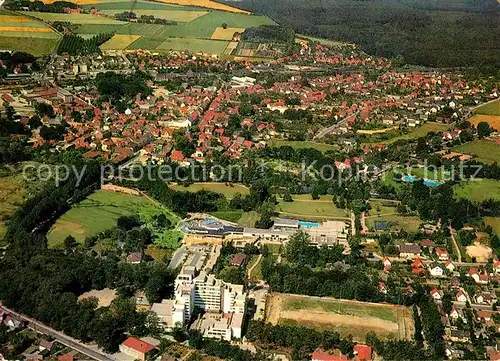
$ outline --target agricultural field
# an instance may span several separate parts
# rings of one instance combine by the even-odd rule
[[[456,198],[466,198],[472,201],[481,202],[487,199],[492,198],[496,200],[500,200],[500,181],[491,179],[476,179],[468,182],[465,181],[461,183],[454,186],[454,193]]]
[[[491,115],[477,114],[468,119],[470,123],[477,127],[477,125],[481,122],[487,122],[491,128],[495,129],[496,131],[500,131],[500,115]]]
[[[60,39],[60,35],[51,29],[48,25],[27,16],[23,16],[9,11],[0,10],[0,48],[5,49],[10,49],[16,51],[22,51],[31,53],[35,55],[43,55],[52,53]]]
[[[474,141],[460,145],[456,146],[452,149],[453,151],[473,155],[477,160],[485,163],[489,163],[500,162],[500,144],[484,140],[474,140]]]
[[[159,0],[164,3],[181,5],[188,6],[194,6],[212,9],[225,11],[234,13],[245,14],[250,14],[250,12],[240,9],[211,0]]]
[[[168,38],[158,46],[157,45],[156,50],[174,50],[181,51],[188,50],[192,52],[198,52],[218,54],[222,54],[229,43],[227,41],[213,40],[202,39],[180,38]]]
[[[217,27],[213,33],[211,37],[211,39],[216,40],[232,40],[235,33],[241,33],[246,29],[244,28],[239,28],[233,27],[229,28]]]
[[[318,200],[312,200],[309,194],[309,198],[305,197],[303,198],[296,196],[292,196],[294,202],[285,202],[281,199],[276,207],[276,211],[287,216],[292,216],[310,219],[325,220],[332,219],[345,218],[349,218],[349,212],[346,210],[337,208],[334,204],[330,196],[328,196]]]
[[[6,222],[9,216],[13,213],[28,199],[40,191],[44,182],[28,181],[23,178],[22,167],[29,163],[23,163],[17,166],[10,166],[8,167],[0,165],[0,246],[3,245],[3,238],[6,231]],[[36,176],[35,171],[26,173],[30,180]]]
[[[132,35],[116,34],[118,35],[113,35],[113,37],[101,45],[100,48],[102,50],[121,50],[126,48],[130,45],[135,41],[141,37],[138,35]]]
[[[387,222],[389,226],[388,228],[392,230],[404,229],[411,232],[415,232],[418,231],[421,223],[421,220],[416,216],[404,216],[396,214],[391,215],[383,215],[379,216],[377,215],[373,216],[365,217],[365,221],[366,225],[369,229],[375,229],[375,224],[378,222]]]
[[[221,38],[228,37],[225,33],[217,37],[222,39],[211,39],[218,28],[225,23],[230,28],[244,29],[248,27],[257,26],[265,24],[275,24],[272,20],[265,16],[246,15],[220,11],[208,11],[197,8],[191,8],[155,3],[151,5],[140,1],[134,11],[139,14],[148,14],[166,19],[178,21],[177,25],[170,25],[121,22],[109,17],[88,16],[98,19],[92,22],[83,22],[78,17],[66,18],[67,21],[82,24],[74,31],[80,35],[103,33],[112,33],[124,35],[136,35],[140,37],[126,48],[131,50],[140,49],[146,49],[163,51],[174,50],[181,51],[185,50],[218,54],[223,54],[229,43]],[[113,14],[131,10],[130,4],[122,2],[105,3],[96,7],[104,7],[103,12],[107,14]],[[69,14],[50,14],[64,16]],[[75,14],[79,16],[88,14]],[[100,24],[99,19],[104,19]]]
[[[266,321],[275,324],[283,324],[303,326],[323,331],[327,330],[337,332],[344,337],[352,334],[354,341],[364,341],[366,334],[371,331],[375,332],[381,339],[411,339],[414,331],[412,312],[411,308],[400,306],[368,303],[355,301],[294,295],[273,293],[268,300],[266,310]]]
[[[227,198],[232,198],[238,193],[245,195],[249,193],[248,188],[244,186],[239,184],[228,183],[206,182],[208,183],[196,183],[192,184],[187,187],[179,184],[171,184],[170,188],[177,191],[183,191],[196,192],[201,190],[205,190],[219,193],[223,194]]]
[[[42,20],[46,22],[53,22],[58,21],[63,22],[67,22],[75,24],[123,24],[123,22],[107,17],[96,16],[89,14],[73,14],[59,13],[37,12],[22,12],[25,14]]]
[[[47,235],[49,247],[56,247],[60,245],[68,235],[72,235],[77,241],[82,242],[85,238],[116,226],[116,222],[120,216],[138,214],[142,220],[146,223],[150,221],[152,216],[165,212],[176,224],[177,220],[170,212],[170,211],[150,199],[145,197],[115,192],[111,191],[99,190],[80,203],[76,204],[67,212],[61,216],[50,230]]]

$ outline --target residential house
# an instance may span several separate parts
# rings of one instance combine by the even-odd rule
[[[437,264],[435,264],[430,266],[430,272],[431,276],[435,277],[439,277],[443,276],[444,272],[443,268],[439,265]]]
[[[432,289],[430,293],[432,297],[436,300],[441,300],[444,295],[444,292],[435,288],[433,289]]]
[[[454,264],[451,260],[448,260],[447,262],[446,260],[445,267],[448,271],[453,272],[455,269],[456,268]]]
[[[139,264],[143,261],[142,260],[143,257],[141,252],[133,252],[135,253],[130,253],[126,258],[128,263],[135,264]]]
[[[461,289],[457,292],[456,299],[459,303],[460,302],[464,303],[468,301],[468,298],[466,292],[463,290]]]
[[[452,308],[450,312],[449,317],[456,320],[457,319],[459,318],[459,314],[457,310],[453,307]]]
[[[387,257],[384,257],[382,260],[383,265],[384,267],[384,271],[389,271],[391,269],[392,265],[390,261]]]
[[[406,243],[408,244],[401,245],[400,248],[400,257],[404,257],[408,258],[418,256],[421,254],[421,250],[420,246],[414,243]]]
[[[447,251],[440,248],[436,248],[436,253],[440,261],[446,261],[450,259],[449,254]]]
[[[119,347],[120,351],[139,360],[144,361],[152,354],[155,349],[156,348],[152,345],[135,337],[130,337],[122,343]]]
[[[331,354],[317,350],[311,354],[311,361],[346,361],[350,360],[347,357],[339,355]]]
[[[372,352],[372,348],[370,347],[371,346],[358,344],[354,346],[354,353],[356,356],[356,360],[359,361],[371,361],[372,357],[371,356]]]
[[[469,277],[473,278],[476,283],[481,284],[488,284],[489,280],[488,274],[486,273],[481,272],[477,267],[473,267],[471,268],[470,268],[468,273]]]
[[[493,269],[495,273],[500,273],[500,260],[496,260],[493,264]]]
[[[491,304],[492,302],[492,296],[490,292],[480,292],[482,293],[475,294],[473,298],[476,304]]]

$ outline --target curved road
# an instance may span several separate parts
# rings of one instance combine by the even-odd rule
[[[1,305],[0,308],[14,316],[16,318],[28,322],[28,327],[38,332],[51,336],[59,342],[95,360],[102,361],[115,361],[115,359],[110,355],[100,351],[94,349],[77,340],[47,326],[40,322],[16,312]]]

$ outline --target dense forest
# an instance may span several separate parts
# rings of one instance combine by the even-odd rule
[[[498,66],[500,62],[500,49],[498,41],[500,37],[500,5],[494,0],[459,1],[419,0],[373,0],[369,1],[353,0],[242,0],[241,7],[260,13],[266,14],[283,26],[289,26],[299,33],[312,36],[357,43],[369,54],[391,58],[402,55],[408,63],[430,66],[452,67],[459,66]]]

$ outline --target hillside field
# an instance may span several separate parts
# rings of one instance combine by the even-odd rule
[[[371,331],[375,332],[381,339],[411,339],[413,334],[413,324],[412,311],[409,307],[360,302],[354,301],[296,295],[273,293],[268,300],[266,308],[266,321],[275,324],[284,324],[309,327],[321,331],[327,330],[340,333],[341,336],[346,337],[351,334],[355,341],[364,341],[366,334]]]
[[[182,185],[178,184],[171,184],[170,188],[177,191],[183,191],[196,192],[201,190],[205,190],[223,194],[227,198],[232,198],[238,193],[245,195],[249,193],[249,189],[243,185],[237,184],[229,183],[205,182],[207,183],[194,183],[186,187]]]
[[[500,181],[491,179],[476,179],[471,181],[465,182],[454,186],[455,197],[460,198],[466,198],[476,202],[481,202],[487,199],[492,198],[500,201]]]
[[[489,141],[483,140],[474,140],[474,141],[460,145],[456,146],[452,149],[453,151],[468,154],[475,156],[477,160],[485,163],[489,163],[500,162],[500,144]]]
[[[157,203],[153,203],[151,199],[145,197],[103,190],[99,190],[80,203],[76,204],[67,212],[60,217],[49,231],[47,235],[49,247],[56,247],[60,245],[68,235],[72,235],[79,242],[81,242],[88,236],[94,235],[108,229],[115,227],[118,218],[122,216],[138,214],[143,222],[148,222],[153,215],[165,213],[172,218],[172,216],[168,210]]]

